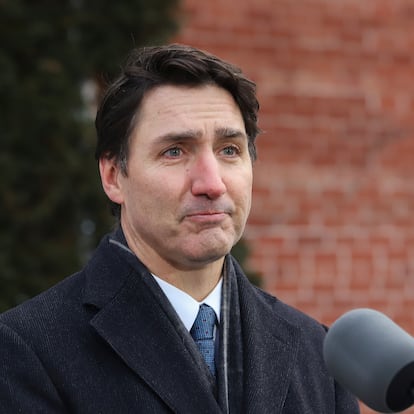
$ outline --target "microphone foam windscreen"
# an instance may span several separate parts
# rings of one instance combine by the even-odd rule
[[[372,409],[385,413],[402,411],[414,403],[413,387],[414,383],[414,338],[382,313],[371,309],[355,309],[343,315],[330,327],[324,342],[324,358],[329,372],[342,386],[346,388]]]

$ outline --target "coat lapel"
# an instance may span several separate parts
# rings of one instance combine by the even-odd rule
[[[296,362],[299,343],[299,329],[278,316],[277,309],[277,301],[269,296],[269,301],[265,301],[265,295],[259,293],[241,273],[240,269],[237,269],[239,276],[237,280],[239,295],[243,342],[244,376],[244,391],[246,412],[259,413],[278,413],[282,411],[291,379],[294,366]]]
[[[89,274],[84,297],[86,303],[92,303],[101,308],[90,322],[98,333],[142,380],[157,393],[162,400],[176,413],[219,413],[220,409],[214,397],[213,389],[200,356],[192,339],[160,291],[150,275],[134,256],[118,247],[110,244],[107,239],[100,248],[98,263],[104,263],[99,274]],[[136,266],[140,267],[141,272],[137,272]]]

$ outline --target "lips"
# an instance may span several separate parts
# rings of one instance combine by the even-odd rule
[[[187,217],[198,216],[212,216],[214,215],[227,214],[223,211],[198,211],[200,212],[195,212],[188,214],[187,213]]]
[[[205,227],[211,227],[220,226],[226,218],[230,217],[227,213],[221,212],[200,212],[185,216],[185,221],[190,222],[198,226]]]
[[[220,202],[222,203],[214,203],[214,205],[206,205],[206,203],[201,203],[189,205],[183,209],[182,220],[192,222],[197,224],[202,225],[212,226],[221,224],[227,218],[232,215],[233,209],[228,203]]]
[[[226,204],[222,203],[219,205],[213,205],[208,206],[204,205],[193,205],[185,207],[181,216],[183,219],[187,218],[191,218],[196,219],[194,218],[207,219],[219,219],[232,214],[233,208]]]

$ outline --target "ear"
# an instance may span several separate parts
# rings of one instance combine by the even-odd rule
[[[121,205],[124,201],[122,188],[121,183],[119,179],[122,173],[118,164],[114,158],[110,158],[102,157],[99,161],[99,169],[103,188],[106,194],[111,201]]]

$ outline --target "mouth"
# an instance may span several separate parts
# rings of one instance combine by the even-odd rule
[[[206,226],[215,226],[222,225],[224,221],[232,218],[235,209],[231,203],[223,200],[220,202],[209,203],[198,200],[188,204],[181,211],[181,221],[186,221],[197,225]]]
[[[189,216],[207,215],[205,216],[220,214],[226,214],[226,212],[222,210],[202,210],[190,212],[186,215]]]
[[[186,215],[185,218],[190,221],[202,224],[216,224],[220,223],[229,216],[229,214],[223,211],[200,211],[198,212],[194,212]]]

